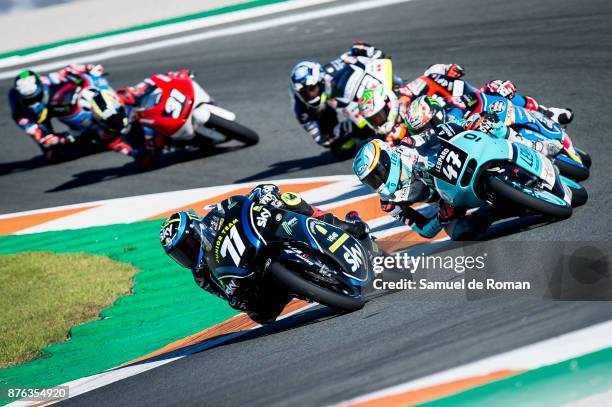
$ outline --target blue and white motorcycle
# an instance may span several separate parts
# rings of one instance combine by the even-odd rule
[[[558,124],[541,113],[528,110],[514,104],[508,99],[479,92],[471,92],[461,96],[448,98],[444,100],[446,110],[449,118],[466,118],[477,113],[487,112],[496,114],[505,125],[511,128],[524,138],[534,141],[545,139],[557,139],[563,144],[563,151],[555,158],[554,162],[562,174],[577,181],[581,181],[589,178],[591,161],[590,156],[585,152],[575,147],[565,130]]]
[[[236,286],[236,280],[250,279],[254,284],[265,284],[270,276],[291,296],[320,303],[332,307],[348,311],[360,309],[365,303],[362,290],[373,278],[371,255],[378,250],[376,244],[369,238],[358,240],[336,227],[317,219],[272,206],[256,204],[245,196],[233,196],[216,205],[212,210],[222,220],[216,233],[207,244],[211,246],[204,255],[213,275],[226,291]]]
[[[540,214],[556,220],[566,219],[571,216],[573,206],[583,205],[588,197],[586,190],[578,183],[560,175],[550,159],[538,152],[524,145],[495,137],[478,131],[465,131],[448,140],[440,139],[440,146],[433,163],[426,173],[442,198],[456,207],[471,208],[501,205],[515,208],[519,207],[531,213]]]

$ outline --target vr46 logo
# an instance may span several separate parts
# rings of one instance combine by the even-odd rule
[[[362,266],[364,261],[363,256],[361,249],[357,246],[348,247],[344,246],[344,258],[347,263],[351,266],[351,271],[354,272],[360,267]]]

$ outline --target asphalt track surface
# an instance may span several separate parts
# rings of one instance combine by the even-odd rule
[[[608,240],[612,237],[610,185],[612,143],[609,125],[609,91],[612,87],[612,4],[607,0],[575,1],[417,0],[404,4],[219,39],[105,62],[117,87],[135,82],[148,74],[187,66],[198,72],[202,84],[224,106],[238,113],[239,121],[257,130],[263,139],[256,147],[232,149],[184,161],[166,161],[162,169],[139,174],[127,158],[106,152],[51,166],[40,166],[37,147],[13,126],[6,105],[0,106],[1,213],[86,201],[251,180],[350,173],[350,162],[338,162],[310,141],[293,120],[287,92],[287,72],[300,59],[330,60],[356,39],[365,39],[392,54],[397,72],[404,78],[416,77],[433,62],[460,62],[468,71],[467,79],[478,85],[495,78],[511,78],[524,93],[534,96],[544,104],[573,107],[577,117],[570,129],[576,143],[593,155],[591,178],[584,183],[591,197],[587,205],[574,211],[572,219],[519,232],[511,229],[496,237],[500,240],[554,241],[559,240]],[[320,307],[220,346],[68,400],[64,405],[318,405],[338,401],[475,360],[612,318],[612,302],[528,301],[507,298],[470,301],[399,292],[376,298],[358,313],[340,315]],[[10,81],[1,81],[0,93],[6,94]]]

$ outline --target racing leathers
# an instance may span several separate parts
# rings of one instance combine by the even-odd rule
[[[282,290],[275,289],[274,284],[269,281],[261,282],[246,278],[240,280],[232,291],[224,291],[221,285],[210,271],[205,261],[202,261],[198,267],[192,270],[193,276],[197,284],[203,289],[227,301],[231,307],[247,313],[251,319],[258,323],[268,323],[273,322],[283,309],[290,299],[289,295]],[[290,192],[281,193],[278,187],[273,184],[261,184],[254,188],[248,195],[249,199],[259,204],[272,206],[285,209],[316,218],[339,227],[355,237],[359,239],[365,238],[369,232],[367,224],[357,219],[345,221],[336,218],[333,214],[322,211],[310,205],[297,194]]]
[[[159,134],[151,127],[136,118],[134,114],[134,110],[140,108],[145,103],[148,96],[157,89],[157,85],[149,77],[135,85],[119,89],[117,94],[128,110],[129,124],[121,132],[123,138],[133,148],[130,154],[143,168],[149,168],[154,166],[157,160],[160,150],[166,142],[163,136]],[[181,78],[192,77],[192,72],[187,69],[177,71],[170,71],[165,75],[172,78]]]
[[[514,83],[509,80],[501,80],[497,79],[491,81],[478,90],[484,93],[509,99],[516,105],[532,111],[538,111],[560,124],[565,125],[570,123],[573,119],[573,114],[572,110],[567,108],[547,107],[539,103],[532,97],[520,93]],[[455,80],[463,78],[465,74],[465,70],[459,64],[434,64],[427,69],[423,75],[429,77],[447,92],[456,96],[460,96],[453,87]],[[407,83],[408,86],[403,87],[402,94],[413,99],[419,96],[425,95],[428,91],[427,86],[418,80],[413,83]],[[472,91],[469,88],[464,91]]]
[[[58,158],[58,154],[63,147],[74,142],[74,137],[67,133],[55,133],[51,118],[63,118],[74,107],[66,105],[56,105],[52,102],[56,94],[69,85],[82,86],[85,81],[82,75],[87,74],[94,78],[101,78],[104,74],[104,68],[100,65],[89,64],[83,65],[74,64],[55,72],[44,75],[38,75],[45,90],[45,97],[34,106],[23,103],[16,88],[10,89],[8,98],[13,120],[21,128],[37,143],[47,158],[51,160]],[[111,137],[100,128],[90,121],[90,125],[86,128],[71,128],[72,130],[87,134],[93,137],[95,141],[100,141],[113,150],[120,148],[121,141],[115,137]],[[74,99],[71,103],[76,104],[78,100]]]
[[[349,116],[344,120],[339,122],[336,107],[333,103],[329,103],[329,94],[322,98],[325,102],[316,107],[312,107],[303,102],[296,94],[292,94],[294,114],[297,120],[317,144],[327,148],[331,148],[334,153],[341,155],[341,151],[354,146],[353,137],[360,138],[374,137],[374,133],[366,126],[359,127]],[[329,93],[335,76],[344,66],[385,57],[382,51],[362,42],[356,42],[353,46],[338,58],[323,66],[324,74],[324,93]]]
[[[483,233],[499,215],[488,207],[482,207],[469,216],[465,216],[466,208],[458,208],[443,200],[437,192],[432,178],[427,172],[435,165],[440,145],[439,138],[447,140],[466,130],[476,130],[500,138],[505,138],[511,141],[526,144],[533,148],[544,150],[543,145],[535,145],[530,141],[524,139],[500,122],[495,114],[476,114],[468,119],[459,119],[429,127],[419,134],[405,137],[400,144],[393,148],[400,154],[402,165],[406,167],[400,188],[391,196],[380,196],[381,208],[402,223],[412,225],[413,229],[423,237],[430,238],[436,236],[444,227],[453,240],[474,239],[479,233]],[[418,202],[429,203],[435,213],[427,218],[409,206]]]

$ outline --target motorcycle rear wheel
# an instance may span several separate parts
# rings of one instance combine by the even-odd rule
[[[358,310],[364,306],[365,302],[361,295],[351,296],[322,287],[303,278],[302,276],[278,262],[274,262],[269,266],[268,270],[276,279],[291,291],[301,296],[312,300],[324,305],[350,312]]]
[[[211,114],[209,120],[203,125],[224,135],[230,139],[234,139],[248,145],[254,145],[258,143],[259,137],[257,133],[250,129],[236,122],[228,120],[214,114]]]

